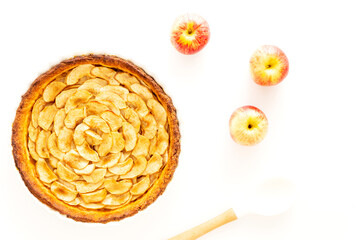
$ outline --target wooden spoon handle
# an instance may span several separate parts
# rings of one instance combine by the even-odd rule
[[[184,232],[169,239],[170,240],[194,240],[207,233],[229,222],[233,221],[237,219],[237,217],[233,209],[230,209],[225,212],[203,223]]]

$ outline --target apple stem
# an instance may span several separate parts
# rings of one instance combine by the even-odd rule
[[[187,24],[189,25],[188,26],[187,32],[190,36],[194,31],[194,26],[192,25],[195,25],[191,22]]]

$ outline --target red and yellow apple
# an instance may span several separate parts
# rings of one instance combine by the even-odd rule
[[[229,124],[230,134],[233,140],[237,143],[243,145],[248,145],[246,146],[254,145],[262,141],[265,136],[267,132],[268,126],[268,121],[264,113],[259,109],[253,106],[244,106],[235,110],[231,116]]]
[[[255,51],[250,59],[250,69],[253,80],[258,84],[264,86],[272,86],[280,83],[287,76],[289,68],[289,63],[288,59],[282,50],[275,46],[269,45],[264,45]]]
[[[172,28],[171,33],[171,42],[176,49],[181,53],[187,55],[195,54],[201,50],[207,44],[209,40],[210,34],[209,26],[206,20],[200,16],[195,14],[186,14],[178,17],[175,21]]]

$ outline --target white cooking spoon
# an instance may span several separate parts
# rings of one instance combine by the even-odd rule
[[[170,240],[194,240],[214,229],[219,227],[227,223],[235,220],[239,217],[249,214],[256,214],[266,216],[271,216],[281,214],[291,207],[295,199],[295,186],[293,182],[288,179],[276,177],[267,179],[257,186],[251,197],[246,211],[242,211],[243,207],[236,209],[238,216],[237,216],[232,208],[214,218],[207,221],[176,236],[169,239]]]

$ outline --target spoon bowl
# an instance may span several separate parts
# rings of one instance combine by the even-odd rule
[[[227,223],[235,220],[239,217],[249,214],[256,214],[264,216],[270,216],[282,214],[291,207],[295,199],[295,184],[290,180],[286,178],[275,177],[273,178],[269,178],[259,184],[254,190],[249,199],[248,207],[244,212],[244,206],[238,206],[234,203],[235,211],[231,209],[201,224],[171,238],[168,240],[193,240]]]
[[[284,212],[290,208],[293,204],[295,199],[296,192],[296,188],[294,183],[290,180],[285,178],[275,177],[267,179],[257,186],[252,196],[249,204],[249,208],[250,212],[256,214],[265,216],[269,216],[278,215]]]

